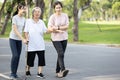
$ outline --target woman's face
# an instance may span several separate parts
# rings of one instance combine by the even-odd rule
[[[33,17],[35,18],[39,18],[40,16],[40,10],[36,9],[33,13]]]
[[[62,12],[62,8],[60,4],[57,4],[55,7],[55,12],[60,13]]]
[[[25,8],[24,6],[20,8],[19,11],[20,14],[24,14],[26,11],[26,6]]]

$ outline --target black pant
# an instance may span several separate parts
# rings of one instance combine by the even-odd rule
[[[45,66],[45,51],[44,50],[42,51],[28,51],[27,58],[27,65],[31,67],[35,66],[34,65],[34,62],[36,54],[37,54],[38,58],[38,66]]]
[[[61,71],[65,70],[64,58],[64,54],[66,49],[67,44],[67,40],[62,40],[64,41],[52,41],[53,44],[58,54],[57,62],[56,67],[56,73],[59,73],[60,71],[61,69]]]

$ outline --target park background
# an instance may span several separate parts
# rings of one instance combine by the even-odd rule
[[[61,1],[62,2],[64,6],[63,8],[63,12],[67,13],[69,17],[70,21],[69,30],[68,28],[69,37],[68,41],[73,43],[86,44],[106,44],[113,45],[115,44],[120,45],[120,0],[58,0]],[[40,18],[44,20],[47,27],[47,23],[50,16],[54,11],[53,7],[52,6],[54,2],[54,1],[58,1],[56,0],[0,0],[0,38],[8,38],[11,28],[11,21],[12,15],[15,11],[18,3],[25,3],[27,7],[26,19],[27,18],[31,18],[31,12],[33,7],[38,6],[42,9],[42,15]],[[45,39],[46,41],[50,41],[50,34],[45,34]]]

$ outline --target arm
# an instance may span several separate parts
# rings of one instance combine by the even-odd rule
[[[66,31],[68,29],[69,25],[69,19],[67,14],[65,14],[64,16],[65,20],[64,18],[65,22],[64,20],[65,23],[60,25],[58,25],[60,31],[61,30]]]
[[[24,32],[25,37],[27,41],[29,41],[28,34],[28,32]]]
[[[25,43],[27,42],[22,36],[19,32],[16,25],[14,23],[13,28],[13,29],[16,35]]]
[[[68,28],[67,24],[66,26],[58,26],[58,30],[60,30],[64,31],[68,29]]]
[[[59,33],[64,31],[58,29],[58,27],[48,27],[48,31],[46,32],[50,33],[54,32],[52,33]]]
[[[53,31],[54,30],[50,27],[49,26],[46,32],[47,33],[52,33]]]

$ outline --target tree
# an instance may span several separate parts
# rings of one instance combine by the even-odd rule
[[[9,4],[7,8],[7,12],[5,18],[5,20],[2,26],[2,29],[0,33],[1,35],[5,35],[4,34],[6,30],[7,24],[10,18],[11,18],[11,14],[13,10],[15,5],[16,5],[17,2],[17,4],[21,3],[25,3],[24,0],[13,0],[11,4]]]
[[[4,35],[8,21],[10,19],[11,13],[15,5],[16,1],[17,0],[14,0],[12,4],[11,4],[7,10],[7,15],[6,13],[4,24],[2,25],[2,29],[0,33],[2,35]]]
[[[2,26],[2,29],[0,33],[2,35],[4,35],[6,28],[8,22],[11,17],[11,14],[15,5],[17,5],[15,4],[20,2],[18,0],[14,0],[11,2],[13,3],[9,5],[7,11],[5,18],[5,20]]]
[[[43,15],[45,6],[44,0],[36,0],[35,2],[35,6],[38,7],[40,7],[42,12],[40,18],[43,19]]]
[[[52,13],[52,8],[54,0],[49,0],[49,13],[48,17],[50,17],[53,12]]]
[[[24,3],[25,1],[26,9],[26,18],[30,18],[30,6],[32,2],[32,0],[25,0]],[[33,1],[34,3],[34,0]]]
[[[76,5],[78,0],[74,0],[74,6],[73,10],[74,20],[73,32],[74,36],[73,40],[76,41],[78,41],[78,15],[77,17],[78,13],[77,5]]]
[[[120,15],[120,2],[115,2],[112,7],[112,9],[116,17],[117,20]]]
[[[74,4],[72,5],[74,5],[73,9],[74,21],[73,32],[73,36],[74,34],[73,39],[74,41],[78,41],[79,37],[78,32],[78,23],[80,18],[83,11],[84,10],[88,8],[92,0],[86,0],[82,1],[84,0],[79,0],[80,1],[78,2],[78,0],[75,0],[74,0]],[[78,9],[78,3],[80,3],[81,3],[80,6],[79,12]]]
[[[1,18],[4,7],[7,0],[4,0],[4,1],[1,8],[0,13],[0,24],[1,22]]]

